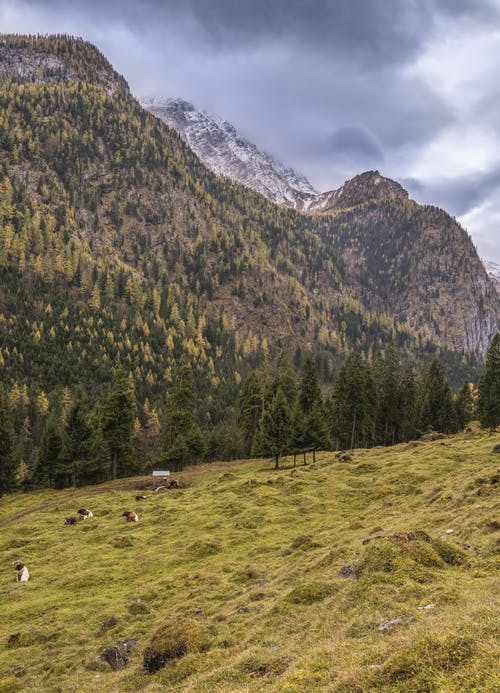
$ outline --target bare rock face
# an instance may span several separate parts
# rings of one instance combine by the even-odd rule
[[[65,36],[58,37],[56,49],[54,51],[54,40],[42,36],[36,37],[27,37],[3,34],[0,38],[0,84],[6,81],[44,83],[88,81],[102,86],[109,95],[129,94],[129,88],[124,78],[116,72],[100,52],[91,44],[80,39],[75,39]]]
[[[344,183],[339,189],[321,194],[308,206],[308,210],[325,212],[337,209],[347,209],[373,200],[380,201],[398,199],[408,199],[408,193],[398,182],[382,176],[377,170],[365,172]]]

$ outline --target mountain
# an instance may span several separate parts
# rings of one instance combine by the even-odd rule
[[[141,422],[147,420],[142,405],[161,402],[176,364],[185,360],[193,370],[203,424],[214,426],[236,410],[240,382],[249,372],[290,354],[298,366],[306,352],[314,353],[323,383],[330,384],[343,357],[354,350],[368,357],[395,342],[406,362],[421,363],[439,352],[456,381],[471,376],[497,327],[498,297],[466,233],[444,211],[418,205],[377,174],[366,174],[344,185],[335,207],[326,213],[303,213],[268,201],[263,196],[210,171],[173,129],[141,107],[101,53],[88,43],[66,37],[5,37],[1,38],[0,133],[0,362],[4,379],[19,405],[19,427],[43,390],[52,402],[61,402],[63,389],[79,386],[92,393],[110,381],[112,367],[121,362],[135,382]]]
[[[372,201],[384,202],[390,200],[408,200],[408,192],[398,183],[381,175],[378,171],[367,171],[345,182],[339,189],[319,194],[315,200],[311,201],[308,207],[309,211],[317,211],[326,212],[354,207]]]
[[[486,270],[490,278],[494,284],[500,296],[500,265],[492,261],[483,261]]]
[[[209,115],[205,112],[196,110],[194,106],[183,99],[150,97],[141,99],[141,104],[164,122],[175,129],[189,146],[206,165],[217,174],[223,175],[260,193],[273,202],[299,209],[306,208],[318,194],[306,178],[287,168],[267,154],[262,152],[253,144],[246,139],[228,122]]]

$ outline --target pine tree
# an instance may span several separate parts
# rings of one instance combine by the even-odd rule
[[[331,427],[332,437],[339,448],[344,449],[371,445],[374,441],[375,413],[376,394],[375,385],[371,371],[358,354],[349,357],[343,362],[333,387],[331,406]]]
[[[77,486],[84,480],[91,480],[96,468],[96,462],[93,455],[93,432],[88,422],[81,402],[77,400],[72,406],[68,414],[63,433],[63,443],[57,466],[55,471],[57,487],[62,488],[69,486]]]
[[[422,431],[432,429],[444,433],[450,433],[456,430],[456,425],[451,391],[447,380],[444,373],[443,367],[439,360],[435,358],[428,367],[424,368],[422,388],[420,399],[420,405],[419,426]]]
[[[194,381],[192,369],[188,364],[181,364],[175,368],[173,375],[173,381],[171,390],[167,394],[165,406],[164,425],[164,439],[166,448],[169,448],[175,444],[177,437],[181,435],[186,436],[189,432],[194,422],[195,404]]]
[[[473,383],[465,382],[460,390],[457,394],[454,401],[455,407],[455,417],[458,429],[463,430],[468,423],[473,419],[475,405],[473,393]]]
[[[134,424],[135,395],[127,375],[122,367],[118,367],[114,374],[111,391],[102,409],[102,432],[105,444],[106,444],[111,462],[111,475],[113,479],[125,475],[133,470],[134,454],[133,442]]]
[[[33,475],[35,484],[37,485],[53,487],[55,480],[57,467],[59,462],[63,444],[61,431],[56,417],[52,414],[47,421],[42,434],[35,467]]]
[[[264,453],[273,455],[275,458],[275,468],[278,469],[280,459],[283,453],[287,451],[290,445],[291,430],[289,409],[283,392],[280,387],[275,395],[269,408],[264,411],[262,425]]]
[[[481,427],[488,428],[493,432],[500,424],[500,333],[497,333],[493,339],[487,353],[485,368],[478,385],[478,399],[477,406],[478,416]]]
[[[310,356],[307,356],[302,367],[299,389],[299,401],[301,409],[304,414],[310,414],[315,404],[321,403],[322,399],[319,383],[317,367]]]
[[[14,453],[14,430],[6,395],[2,386],[0,386],[0,496],[13,490],[16,485],[16,475],[19,464]]]
[[[262,415],[263,405],[263,394],[259,379],[255,372],[250,374],[244,383],[240,393],[240,411],[239,420],[244,440],[246,450],[249,454]]]

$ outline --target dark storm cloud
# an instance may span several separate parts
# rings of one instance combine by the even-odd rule
[[[500,193],[500,166],[481,175],[466,176],[450,179],[439,179],[431,183],[423,181],[406,181],[409,191],[413,193],[418,200],[441,206],[458,216],[462,216],[473,209],[482,205],[493,194],[498,197]]]
[[[368,168],[383,161],[384,157],[382,149],[373,134],[363,128],[357,127],[344,127],[337,130],[331,138],[330,143],[330,152],[334,157],[346,159],[349,164],[353,164],[363,168]]]

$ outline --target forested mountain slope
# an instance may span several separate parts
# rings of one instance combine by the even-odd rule
[[[408,358],[421,360],[441,347],[458,365],[463,348],[482,354],[496,318],[497,298],[486,278],[469,275],[476,255],[466,235],[444,212],[423,208],[408,200],[376,200],[327,215],[302,214],[273,204],[245,188],[214,175],[194,155],[176,133],[146,111],[129,95],[128,88],[96,49],[83,41],[60,36],[45,38],[3,36],[0,40],[0,273],[0,358],[7,385],[51,392],[80,383],[90,390],[108,380],[112,366],[121,361],[134,379],[139,401],[162,396],[173,366],[183,357],[191,364],[208,423],[216,421],[234,404],[240,379],[250,369],[291,350],[299,364],[303,352],[312,351],[319,362],[321,379],[328,382],[338,365],[338,356],[356,349],[368,355],[394,341]],[[463,244],[449,254],[432,288],[434,300],[424,304],[437,259],[424,253],[426,238],[434,239],[432,252],[456,238]],[[389,239],[400,243],[396,255]]]

